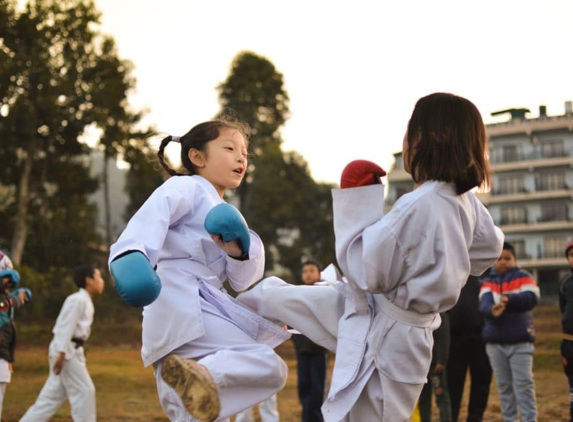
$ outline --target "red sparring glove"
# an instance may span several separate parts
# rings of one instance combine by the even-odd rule
[[[346,165],[341,175],[340,188],[348,188],[366,186],[380,183],[380,177],[386,176],[386,171],[382,169],[379,165],[367,160],[355,160]]]

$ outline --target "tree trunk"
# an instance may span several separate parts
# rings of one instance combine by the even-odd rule
[[[112,242],[111,227],[111,213],[109,188],[108,167],[108,161],[110,158],[106,152],[104,152],[103,162],[102,177],[103,190],[105,214],[105,239],[106,245],[110,246]]]
[[[22,256],[26,241],[28,229],[29,192],[30,175],[31,173],[33,161],[33,150],[28,151],[24,159],[24,163],[19,183],[19,191],[17,207],[17,213],[15,217],[15,224],[12,241],[11,261],[17,266],[21,264]]]

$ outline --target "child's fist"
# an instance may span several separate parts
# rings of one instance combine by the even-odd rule
[[[386,176],[386,171],[382,169],[379,165],[367,160],[355,160],[346,165],[341,175],[341,179],[340,186],[342,189],[347,188],[366,186],[380,183],[380,177]]]

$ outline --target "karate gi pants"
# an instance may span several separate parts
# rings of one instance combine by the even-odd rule
[[[258,408],[260,416],[261,422],[279,422],[279,413],[277,407],[277,395],[275,394],[268,399],[258,404]],[[248,408],[238,413],[235,417],[234,422],[255,422],[253,408]]]
[[[212,304],[202,301],[202,316],[206,334],[178,348],[171,353],[186,359],[193,359],[208,369],[217,385],[221,408],[220,416],[217,421],[229,421],[231,416],[268,399],[283,388],[286,382],[288,371],[287,365],[271,347],[258,343],[233,322],[224,316]],[[178,422],[191,422],[196,420],[187,412],[180,398],[170,386],[166,384],[161,375],[161,369],[164,359],[153,364],[161,406],[170,420]]]
[[[48,422],[67,399],[70,403],[72,420],[76,422],[96,422],[96,406],[95,387],[87,370],[83,347],[79,347],[70,358],[66,359],[61,372],[57,376],[53,371],[53,366],[57,360],[57,356],[49,356],[49,375],[36,401],[19,421],[21,422]]]

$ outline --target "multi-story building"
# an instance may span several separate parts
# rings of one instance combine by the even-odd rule
[[[494,220],[504,233],[507,239],[516,249],[519,265],[530,272],[539,283],[543,296],[557,295],[558,282],[569,270],[564,254],[565,243],[573,236],[573,103],[567,100],[564,115],[548,116],[545,106],[540,106],[538,118],[527,118],[528,109],[511,109],[493,113],[492,115],[506,114],[510,115],[509,121],[485,125],[489,139],[490,165],[492,172],[491,189],[486,192],[477,193],[478,198],[487,206]],[[394,166],[388,175],[388,190],[386,205],[387,211],[401,195],[412,190],[413,181],[403,168],[401,153],[396,153]]]

